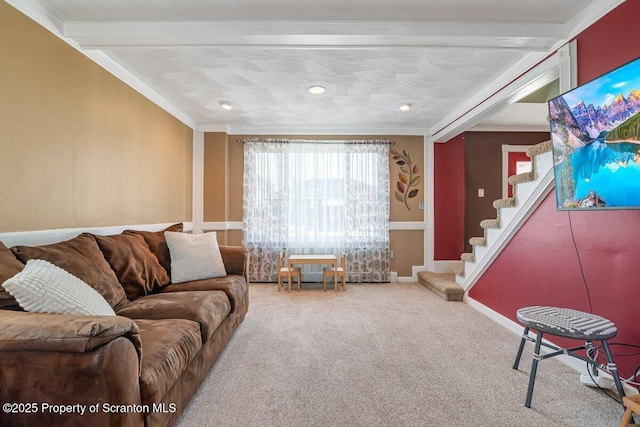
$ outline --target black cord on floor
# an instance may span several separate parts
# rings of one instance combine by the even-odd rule
[[[571,212],[567,210],[571,237],[577,257],[583,282],[586,292],[589,304],[589,310],[593,315],[593,308],[589,288],[586,279],[578,248],[576,243],[571,220]],[[603,393],[617,403],[622,404],[621,400],[611,394],[605,389],[599,386],[593,377],[590,369],[590,364],[587,362],[587,372],[594,385]],[[640,371],[640,364],[633,373],[634,383],[638,384],[638,375]],[[637,348],[640,346],[622,343],[617,343],[612,345],[634,347],[632,348]],[[635,423],[640,425],[640,421],[634,413],[633,418]],[[635,385],[636,389],[640,392],[640,385]],[[622,355],[625,356],[631,356],[638,355],[637,354]]]
[[[589,304],[589,312],[593,314],[592,302],[589,289],[587,283],[585,275],[578,248],[576,243],[572,225],[571,216],[571,211],[567,211],[568,215],[570,231],[573,243],[577,257],[583,281],[584,286],[586,290],[587,295]]]

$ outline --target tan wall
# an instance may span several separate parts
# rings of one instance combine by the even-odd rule
[[[238,230],[228,230],[227,235],[226,244],[231,245],[242,245],[242,231]]]
[[[235,183],[230,184],[238,179],[232,168],[228,168],[227,164],[231,149],[230,145],[231,137],[223,132],[209,132],[204,134],[204,198],[203,203],[204,207],[203,218],[205,222],[242,221],[242,216],[238,219],[231,219],[229,212],[232,208],[227,201],[228,187],[235,187]],[[242,232],[237,230],[208,230],[205,226],[205,231],[216,231],[218,243],[225,245],[242,245]],[[240,176],[240,196],[242,196],[242,170]],[[229,175],[234,175],[230,180]]]
[[[424,181],[424,138],[420,136],[396,136],[388,138],[397,143],[392,148],[404,157],[404,150],[413,160],[411,170],[413,179],[417,181],[415,185],[409,188],[404,184],[405,192],[400,194],[398,184],[402,172],[401,165],[397,165],[398,159],[390,158],[390,220],[396,222],[415,221],[420,222],[424,220],[424,211],[419,209],[419,202],[424,202],[425,198]],[[412,267],[424,265],[424,232],[409,230],[391,230],[390,235],[390,250],[395,252],[395,259],[390,261],[391,270],[397,272],[400,277],[412,277]],[[396,196],[397,191],[404,200],[404,195],[414,190],[419,190],[413,198],[406,197],[407,203],[399,201]],[[403,174],[408,177],[407,173]]]
[[[274,138],[322,139],[378,139],[396,141],[394,148],[401,153],[405,149],[414,159],[414,165],[418,166],[418,174],[421,178],[419,183],[410,189],[417,189],[418,193],[414,198],[408,199],[409,211],[404,203],[397,200],[395,196],[400,169],[395,160],[390,157],[390,197],[391,203],[390,220],[399,222],[408,221],[423,221],[424,213],[418,209],[418,202],[424,201],[423,163],[424,155],[423,136],[394,136],[384,135],[380,136],[310,135],[299,136],[269,135],[229,135],[225,144],[221,133],[205,133],[205,208],[204,217],[205,222],[225,221],[220,204],[224,204],[226,187],[228,185],[228,202],[226,214],[226,221],[242,222],[243,146],[236,140],[255,137]],[[420,231],[391,231],[390,236],[390,247],[396,254],[396,259],[391,261],[391,269],[398,272],[399,276],[412,276],[412,266],[423,265],[424,249],[424,233]],[[220,233],[219,241],[228,244],[242,244],[242,233],[236,230]],[[221,179],[225,174],[220,171],[224,168],[226,173],[226,179]],[[228,165],[225,166],[225,154],[228,158]]]
[[[203,218],[205,222],[223,222],[227,220],[226,191],[226,184],[227,180],[226,176],[227,134],[223,132],[210,132],[204,134],[204,192],[203,201],[204,207]]]
[[[192,130],[107,72],[92,61],[5,3],[0,1],[0,83],[0,180],[1,186],[0,231],[12,231],[186,221],[191,221],[192,175]]]
[[[243,206],[242,204],[243,190],[244,154],[243,145],[236,140],[242,137],[233,136],[229,136],[229,217],[229,221],[242,221],[243,217]]]
[[[390,269],[397,272],[400,277],[412,277],[412,266],[422,266],[424,263],[424,231],[420,230],[390,230],[390,250],[395,252],[395,259],[390,260]]]

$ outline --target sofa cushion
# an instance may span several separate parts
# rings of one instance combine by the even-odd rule
[[[169,251],[164,234],[165,231],[179,232],[183,231],[183,223],[178,223],[173,225],[172,225],[163,230],[155,232],[147,231],[129,230],[125,230],[123,234],[137,234],[142,236],[153,254],[157,256],[159,263],[165,268],[170,278],[171,272],[171,260]]]
[[[30,259],[44,259],[56,265],[82,280],[101,294],[116,311],[129,303],[123,288],[119,283],[115,274],[101,252],[95,239],[89,234],[84,233],[72,239],[55,244],[31,247],[27,246],[17,246],[10,248],[18,259],[25,263]]]
[[[115,273],[127,296],[131,300],[148,294],[169,283],[169,277],[166,271],[160,264],[157,258],[152,252],[142,236],[137,234],[118,234],[120,235],[101,236],[97,235],[93,236],[97,242],[107,261]]]
[[[240,305],[247,291],[247,284],[245,278],[240,275],[228,275],[223,277],[199,280],[175,284],[169,284],[161,289],[161,293],[165,293],[185,291],[194,291],[217,290],[225,292],[231,304],[231,312],[235,312]]]
[[[33,259],[27,261],[25,268],[16,275],[2,283],[2,287],[14,296],[24,310],[32,312],[89,315],[107,315],[115,316],[113,309],[99,293],[81,280],[57,266],[45,260]]]
[[[171,282],[176,283],[180,283],[195,280],[226,276],[225,266],[217,242],[217,233],[211,232],[200,234],[192,234],[176,232],[165,232],[165,236],[169,249],[171,260]]]
[[[128,306],[118,311],[118,315],[134,319],[185,319],[197,322],[200,326],[202,342],[206,343],[218,327],[228,315],[231,309],[229,299],[223,291],[188,291],[149,295],[131,302]]]
[[[219,249],[224,263],[225,269],[227,274],[245,275],[245,271],[248,258],[248,252],[245,246],[241,246],[219,245]]]
[[[150,405],[154,402],[159,402],[171,388],[186,369],[190,362],[202,347],[199,325],[195,322],[183,319],[155,320],[140,319],[134,321],[138,325],[142,346],[142,359],[140,381],[142,403]]]
[[[24,264],[17,259],[10,249],[5,246],[1,241],[0,243],[0,284],[4,282],[18,273],[24,268]],[[0,309],[16,310],[20,311],[22,310],[15,298],[1,287],[0,288]]]
[[[14,312],[0,310],[0,351],[38,351],[84,353],[90,352],[120,336],[126,336],[134,345],[137,353],[141,355],[141,344],[138,333],[138,328],[133,320],[119,316],[85,316],[61,314]]]

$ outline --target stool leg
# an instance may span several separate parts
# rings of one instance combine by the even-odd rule
[[[520,343],[516,358],[513,365],[513,369],[517,371],[519,364],[522,354],[526,341],[526,335],[527,337],[529,331],[529,327],[527,325],[524,329],[523,336]]]
[[[535,381],[537,369],[537,365],[540,359],[540,353],[543,333],[540,331],[538,331],[534,350],[532,363],[525,405],[529,409],[531,406],[532,395]]]
[[[611,373],[614,379],[614,382],[622,403],[622,400],[625,395],[619,376],[618,372],[617,367],[613,359],[607,340],[602,340],[602,345],[608,364],[608,369]]]

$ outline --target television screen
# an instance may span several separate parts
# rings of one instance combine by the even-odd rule
[[[549,116],[554,163],[557,206],[560,210],[640,208],[640,58],[639,58],[549,101]]]

